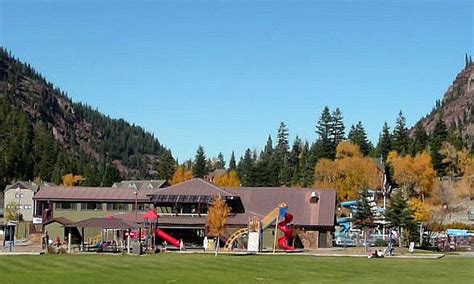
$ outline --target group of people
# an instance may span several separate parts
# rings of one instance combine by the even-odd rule
[[[48,231],[45,231],[42,236],[42,249],[45,249],[51,246],[55,245],[56,247],[60,247],[64,244],[67,244],[67,240],[65,239],[63,243],[58,235],[55,241],[52,240],[49,235]]]

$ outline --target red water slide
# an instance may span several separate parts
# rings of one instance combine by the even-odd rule
[[[156,236],[164,240],[168,243],[174,246],[179,249],[180,247],[180,241],[174,238],[162,230],[158,228],[156,231]]]
[[[285,235],[281,237],[278,239],[278,244],[280,248],[285,250],[286,251],[293,251],[295,247],[288,245],[288,240],[292,238],[292,235],[293,231],[288,225],[292,220],[293,219],[293,215],[289,213],[285,213],[285,219],[282,221],[278,223],[278,229],[282,231]]]

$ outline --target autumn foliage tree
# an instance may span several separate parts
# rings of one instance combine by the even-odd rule
[[[217,195],[208,210],[207,217],[208,235],[218,238],[218,240],[225,235],[225,232],[227,223],[227,219],[231,209],[222,198],[220,195]],[[216,247],[216,251],[219,246],[219,242]]]
[[[413,213],[414,221],[419,222],[427,222],[431,220],[431,213],[426,203],[422,202],[419,198],[413,198],[409,203],[411,210]]]
[[[336,159],[332,161],[328,159],[321,159],[317,164],[315,170],[315,186],[319,188],[333,188],[337,190],[338,201],[357,199],[361,190],[365,188],[378,189],[382,187],[382,173],[375,162],[370,157],[365,157],[361,154],[359,146],[348,142],[340,142],[336,149]]]
[[[84,179],[81,175],[65,174],[67,175],[62,176],[62,185],[65,186],[70,187],[79,185]]]
[[[173,185],[186,181],[192,179],[193,175],[192,176],[192,171],[188,170],[183,166],[178,166],[176,169],[175,173],[174,173],[170,182]]]
[[[217,185],[223,187],[240,187],[241,182],[240,181],[238,174],[235,170],[232,170],[219,176],[215,177],[214,182]]]
[[[414,157],[408,155],[404,156],[400,156],[396,151],[391,151],[388,156],[388,162],[393,171],[393,178],[398,185],[404,190],[412,195],[415,193],[420,196],[422,201],[424,202],[425,196],[429,194],[434,187],[436,174],[432,164],[431,157],[426,151],[420,152]]]

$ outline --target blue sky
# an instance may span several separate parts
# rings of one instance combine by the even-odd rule
[[[410,126],[430,111],[436,99],[440,99],[464,64],[464,53],[474,53],[473,4],[467,1],[386,1],[377,3],[366,1],[38,1],[0,0],[0,43],[23,61],[28,62],[76,101],[82,101],[115,118],[123,118],[152,132],[182,161],[193,157],[199,144],[203,145],[209,157],[223,152],[227,160],[234,149],[239,156],[247,147],[261,149],[269,134],[275,134],[280,121],[287,122],[292,140],[297,133],[304,140],[315,141],[315,123],[325,105],[342,109],[347,127],[361,120],[375,144],[384,121],[393,125],[400,109],[404,112]]]

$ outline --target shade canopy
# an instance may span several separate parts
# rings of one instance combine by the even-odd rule
[[[66,227],[89,228],[114,229],[125,230],[127,230],[136,227],[136,225],[133,225],[120,219],[112,218],[108,217],[110,218],[92,218],[69,224],[66,225]]]
[[[160,217],[154,210],[150,210],[145,214],[144,214],[143,218],[146,219],[158,219]]]

